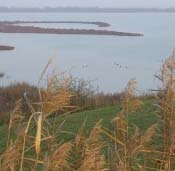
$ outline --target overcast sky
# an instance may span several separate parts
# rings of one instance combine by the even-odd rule
[[[28,6],[32,7],[35,6],[39,7],[48,6],[88,6],[110,7],[163,7],[175,7],[175,0],[0,0],[0,6]]]

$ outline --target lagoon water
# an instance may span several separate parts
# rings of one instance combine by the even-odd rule
[[[103,29],[120,31],[144,33],[144,37],[129,37],[107,36],[81,35],[64,35],[32,34],[0,34],[0,44],[14,46],[17,48],[13,51],[9,51],[0,52],[0,71],[5,73],[9,76],[0,82],[2,85],[17,81],[25,81],[36,84],[42,70],[44,66],[48,61],[50,57],[54,57],[54,65],[56,65],[58,72],[65,71],[69,72],[78,77],[93,81],[94,86],[98,86],[100,91],[111,92],[121,91],[130,78],[137,78],[139,92],[148,91],[157,88],[159,84],[153,75],[158,73],[163,60],[170,55],[175,45],[175,22],[174,24],[175,14],[165,14],[161,13],[157,14],[153,13],[136,13],[132,14],[128,13],[124,14],[116,13],[47,13],[1,13],[0,20],[3,21],[15,21],[19,20],[26,21],[55,21],[59,20],[64,21],[100,21],[109,23],[112,26],[105,28],[100,28],[94,25],[78,24],[40,24],[36,26],[59,28]],[[125,67],[121,68],[113,64],[117,63]],[[89,67],[82,67],[85,63]]]

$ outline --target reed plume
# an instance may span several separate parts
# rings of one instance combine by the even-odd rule
[[[79,156],[77,160],[76,158],[76,161],[74,161],[73,166],[74,170],[83,171],[103,171],[107,170],[106,165],[106,163],[104,154],[102,154],[102,150],[103,150],[105,144],[104,143],[101,136],[101,121],[98,121],[91,131],[89,135],[90,136],[85,136],[83,133],[82,127],[76,137],[75,142],[75,149],[74,153]]]
[[[46,158],[44,162],[43,169],[43,171],[70,171],[71,169],[71,165],[70,167],[69,160],[70,154],[72,147],[72,143],[68,142],[69,143],[65,143],[57,147],[53,150],[52,154],[51,154],[48,156]]]
[[[17,139],[13,142],[12,140],[10,144],[4,152],[3,155],[0,156],[0,170],[3,171],[15,171],[19,169],[21,159],[22,147],[22,141],[21,139]]]

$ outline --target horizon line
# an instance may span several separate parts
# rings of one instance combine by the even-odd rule
[[[52,6],[45,6],[41,7],[37,6],[0,6],[0,8],[18,8],[22,9],[27,8],[35,8],[39,9],[52,8],[52,9],[59,8],[86,8],[101,9],[170,9],[175,8],[175,6],[165,7],[157,7],[155,6],[149,7],[137,6],[139,7],[135,6],[124,6],[126,7],[122,6],[118,7],[106,6],[107,7],[103,6],[104,7],[100,6],[54,6],[56,7]]]

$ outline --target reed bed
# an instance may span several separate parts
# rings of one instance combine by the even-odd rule
[[[28,109],[28,113],[24,112],[23,108],[23,104],[21,99],[16,102],[15,108],[11,111],[8,123],[6,149],[4,149],[0,155],[0,171],[87,171],[105,171],[109,170],[114,171],[173,171],[175,167],[175,52],[166,60],[162,66],[160,75],[156,77],[161,81],[161,86],[155,96],[155,103],[153,104],[156,108],[156,114],[158,118],[158,122],[152,125],[144,132],[136,125],[129,122],[129,116],[142,108],[142,101],[137,96],[137,85],[136,80],[131,79],[123,92],[120,96],[120,110],[111,121],[111,130],[103,126],[103,120],[99,120],[90,131],[85,131],[86,119],[75,135],[73,132],[66,132],[66,134],[72,134],[74,138],[67,141],[60,139],[62,131],[63,125],[66,124],[66,119],[71,115],[73,111],[79,110],[79,106],[73,105],[73,101],[77,96],[76,91],[71,91],[70,87],[71,79],[63,77],[61,79],[55,74],[50,77],[44,78],[45,73],[50,62],[46,66],[39,81],[37,92],[37,102],[32,102],[28,94],[24,94],[23,98]],[[152,141],[158,133],[162,144],[158,149]],[[45,88],[40,88],[42,80],[46,81]],[[64,115],[65,120],[59,120],[57,115]]]

